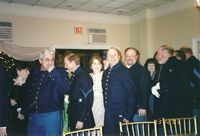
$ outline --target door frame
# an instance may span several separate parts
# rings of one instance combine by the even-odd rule
[[[96,49],[106,50],[111,49],[109,48],[113,47],[117,49],[120,50],[120,47],[116,46],[112,46],[102,45],[58,45],[52,44],[52,50],[56,51],[54,50],[59,49],[78,49],[93,50],[98,50]]]

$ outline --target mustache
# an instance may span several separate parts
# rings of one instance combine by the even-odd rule
[[[133,61],[133,59],[127,59],[127,61]]]

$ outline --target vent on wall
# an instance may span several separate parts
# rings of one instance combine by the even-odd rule
[[[106,44],[106,30],[104,29],[88,29],[88,43],[91,44]]]
[[[0,22],[0,41],[7,42],[12,42],[12,23],[6,22]]]

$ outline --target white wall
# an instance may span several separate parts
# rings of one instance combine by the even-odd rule
[[[190,8],[175,12],[165,15],[149,19],[144,19],[139,22],[138,22],[131,24],[131,46],[138,48],[141,54],[140,58],[141,62],[141,64],[144,64],[146,59],[152,57],[159,47],[165,44],[166,44],[173,47],[174,49],[178,49],[183,46],[188,46],[192,48],[192,38],[198,36],[199,36],[199,19],[200,12],[194,7]]]
[[[50,9],[15,5],[9,4],[2,4],[0,1],[0,22],[11,22],[13,26],[13,44],[24,46],[31,46],[52,47],[52,45],[56,45],[60,48],[83,48],[85,49],[90,48],[95,49],[111,47],[113,46],[118,48],[121,52],[124,60],[124,51],[126,48],[131,46],[136,48],[141,52],[140,61],[143,65],[147,58],[152,57],[158,47],[164,44],[167,44],[177,49],[184,45],[192,47],[192,37],[196,37],[199,36],[199,16],[200,12],[196,9],[195,0],[181,0],[168,5],[163,6],[150,10],[144,10],[135,15],[130,17],[89,13],[82,13],[59,10],[54,10]],[[105,46],[101,45],[88,45],[87,28],[93,28],[106,29],[107,35],[107,43]],[[83,27],[83,35],[78,35],[74,34],[74,27]]]

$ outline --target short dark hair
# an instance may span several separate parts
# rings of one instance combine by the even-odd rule
[[[152,58],[148,58],[145,63],[144,66],[147,70],[148,68],[148,64],[154,63],[155,67],[156,70],[157,64],[158,64],[156,60]]]
[[[13,78],[17,78],[18,77],[18,73],[16,72],[23,70],[24,69],[25,71],[25,69],[29,70],[29,65],[25,62],[18,62],[15,66],[15,72],[13,72]]]
[[[124,53],[125,55],[126,53],[126,51],[130,49],[136,50],[135,51],[137,56],[138,55],[139,57],[139,52],[136,48],[130,47],[126,49]]]
[[[176,52],[176,57],[179,57],[180,59],[185,61],[186,60],[186,56],[184,52],[180,50],[176,50],[173,52]]]
[[[124,51],[124,55],[126,55],[126,51],[130,49],[136,50],[135,51],[137,56],[138,55],[139,57],[140,53],[137,49],[132,47],[129,47],[125,49],[127,50]]]
[[[184,46],[182,47],[178,50],[185,52],[183,53],[188,53],[192,55],[193,55],[193,52],[191,48],[187,46]]]

